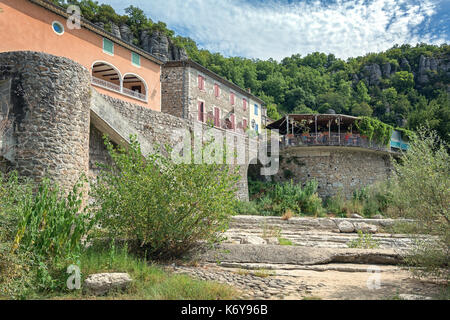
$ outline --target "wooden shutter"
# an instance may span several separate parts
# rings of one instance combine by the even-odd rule
[[[214,110],[214,124],[216,127],[220,127],[220,109],[216,107]]]
[[[248,126],[247,121],[246,119],[245,119],[243,119],[243,130],[245,131],[247,128],[247,124]]]
[[[218,84],[215,84],[215,97],[219,97],[220,95],[220,88]]]
[[[198,88],[201,90],[205,89],[204,88],[204,77],[200,75],[198,77]]]
[[[247,107],[247,100],[245,99],[243,99],[243,110],[246,111]]]
[[[231,114],[231,121],[232,129],[235,130],[235,115],[233,114]]]

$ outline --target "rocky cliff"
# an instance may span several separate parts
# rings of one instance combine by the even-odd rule
[[[113,23],[106,27],[104,23],[98,22],[96,25],[109,31],[117,37],[127,42],[137,45],[144,50],[152,54],[165,62],[173,60],[185,60],[189,58],[184,48],[181,48],[175,45],[170,38],[160,31],[154,31],[152,32],[144,31],[140,33],[138,38],[135,37],[127,24],[123,24],[119,26]]]
[[[450,58],[448,55],[438,56],[428,56],[420,55],[418,61],[409,61],[405,58],[400,59],[397,64],[387,62],[382,64],[373,63],[363,66],[359,73],[355,74],[352,78],[356,81],[363,80],[371,86],[375,86],[379,85],[382,79],[390,78],[395,73],[399,71],[407,71],[413,74],[417,86],[422,87],[444,79],[450,79]],[[447,90],[450,94],[450,85],[447,85]]]

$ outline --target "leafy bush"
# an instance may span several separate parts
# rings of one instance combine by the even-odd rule
[[[258,214],[265,215],[272,215],[283,216],[285,213],[290,211],[295,214],[315,215],[316,216],[323,214],[322,200],[318,196],[316,192],[318,184],[315,180],[308,182],[302,189],[301,185],[294,184],[292,180],[290,182],[280,183],[249,182],[249,188],[253,193],[251,197],[255,203],[258,209]]]
[[[13,172],[6,176],[0,176],[0,294],[9,298],[20,299],[27,298],[38,292],[52,290],[62,287],[65,283],[61,277],[68,263],[72,263],[79,258],[81,251],[81,239],[87,235],[94,222],[86,213],[81,212],[82,198],[82,192],[77,191],[81,188],[81,183],[76,185],[73,190],[66,195],[47,179],[38,185],[33,184],[18,177],[17,173]]]
[[[371,234],[366,234],[361,231],[358,231],[358,238],[349,242],[348,245],[349,248],[373,249],[379,247],[379,244],[377,240],[373,239]]]
[[[14,250],[20,248],[21,250],[32,251],[35,255],[58,262],[58,260],[78,259],[82,246],[82,238],[86,236],[96,222],[82,206],[83,201],[82,182],[77,183],[67,195],[48,179],[44,179],[39,185],[33,197],[26,197],[24,202],[21,206],[17,232],[14,241]]]
[[[171,258],[180,257],[198,245],[200,240],[214,243],[220,240],[220,232],[226,229],[230,218],[234,211],[236,186],[239,177],[233,169],[226,165],[210,164],[176,164],[161,153],[153,153],[144,158],[141,152],[140,146],[135,137],[131,137],[131,143],[127,150],[121,147],[116,148],[105,138],[105,143],[113,161],[113,165],[101,165],[101,171],[96,183],[92,183],[92,195],[94,199],[94,206],[99,209],[100,225],[112,239],[125,239],[136,243],[139,250],[157,258]]]
[[[450,238],[450,223],[449,219],[450,199],[450,159],[447,145],[441,141],[436,132],[423,128],[411,138],[409,150],[401,156],[400,161],[394,163],[396,174],[393,181],[396,185],[394,203],[397,210],[390,211],[391,215],[395,217],[411,218],[417,220],[421,233],[438,236],[436,241],[428,242],[419,241],[408,259],[409,265],[423,267],[421,274],[442,275],[441,267],[446,267],[446,276],[448,277]]]
[[[250,202],[242,201],[237,201],[235,206],[235,210],[236,214],[243,215],[258,215],[259,210],[258,209],[255,202],[249,201]]]

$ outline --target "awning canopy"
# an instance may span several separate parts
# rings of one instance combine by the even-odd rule
[[[281,135],[286,135],[287,129],[291,133],[298,134],[302,133],[307,126],[310,132],[314,132],[317,128],[318,131],[330,130],[353,130],[354,128],[353,124],[359,118],[353,116],[338,114],[290,114],[268,125],[267,128],[273,130],[278,130]],[[288,120],[290,124],[286,124]]]

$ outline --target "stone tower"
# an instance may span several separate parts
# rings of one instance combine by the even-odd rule
[[[1,156],[7,159],[11,167],[18,170],[20,175],[29,177],[36,181],[40,181],[43,177],[47,176],[65,188],[72,186],[82,174],[87,172],[89,168],[90,81],[90,75],[87,69],[68,59],[37,52],[21,51],[0,53],[0,99],[2,116],[7,118],[8,127],[4,131],[0,146]]]

